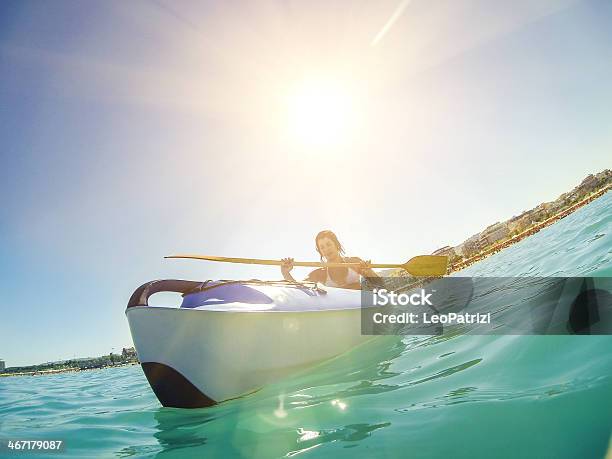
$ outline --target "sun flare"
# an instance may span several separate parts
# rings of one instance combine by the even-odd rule
[[[317,80],[312,79],[299,82],[289,92],[286,98],[285,119],[288,133],[292,141],[304,147],[319,148],[339,147],[348,143],[353,135],[356,127],[356,100],[348,85],[333,81]]]

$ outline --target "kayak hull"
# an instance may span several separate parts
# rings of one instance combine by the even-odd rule
[[[373,338],[361,334],[360,292],[339,292],[337,298],[342,298],[343,306],[325,310],[325,303],[335,302],[328,292],[319,290],[316,294],[307,293],[312,297],[309,308],[306,300],[297,310],[291,310],[291,304],[277,309],[278,298],[263,289],[274,300],[261,311],[262,304],[224,303],[223,307],[174,308],[133,305],[125,310],[136,350],[146,376],[163,406],[190,408],[208,406],[252,392],[265,385],[312,365],[343,353]],[[301,298],[293,289],[287,291],[278,290],[285,298],[294,294]],[[353,302],[352,307],[344,307],[347,302]]]

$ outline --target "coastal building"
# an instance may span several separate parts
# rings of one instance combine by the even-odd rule
[[[478,234],[473,236],[468,239],[462,244],[464,256],[470,256],[474,254],[479,251],[479,243],[480,235]]]
[[[488,238],[487,237],[485,233],[481,233],[476,244],[477,252],[480,252],[486,248],[489,244]]]
[[[510,232],[508,226],[504,223],[497,223],[486,229],[483,235],[486,240],[488,245],[496,242],[508,236]]]
[[[612,182],[612,171],[608,169],[594,175],[592,174],[587,176],[576,188],[583,196],[591,193],[608,185]]]
[[[431,254],[434,255],[440,255],[447,256],[452,259],[456,257],[457,256],[455,251],[453,247],[449,246],[445,246],[441,248],[436,250]]]
[[[521,214],[518,219],[516,223],[517,223],[517,228],[522,231],[526,229],[531,226],[534,222],[535,221],[535,217],[532,211],[526,211]]]
[[[549,211],[554,214],[559,213],[557,212],[561,211],[564,206],[564,202],[562,199],[558,199],[550,203],[550,206]]]
[[[4,360],[0,360],[0,373],[5,371],[5,362]]]
[[[612,171],[608,169],[605,170],[595,175],[596,180],[597,179],[598,183],[598,187],[600,188],[607,184],[612,184]]]
[[[125,358],[129,358],[136,357],[136,352],[134,347],[129,347],[131,348],[123,348],[122,351],[122,357]]]
[[[582,191],[584,192],[588,192],[593,191],[597,188],[599,184],[599,180],[592,174],[591,174],[586,177],[585,178],[577,188]]]
[[[532,213],[534,216],[535,221],[539,222],[545,220],[549,215],[550,211],[550,207],[551,207],[549,203],[542,203],[532,210]]]
[[[528,215],[528,211],[523,211],[520,215],[514,216],[509,220],[506,223],[508,227],[509,232],[518,232],[522,231],[527,223],[526,218]]]

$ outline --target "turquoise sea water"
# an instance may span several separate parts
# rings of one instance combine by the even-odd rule
[[[612,430],[612,336],[479,336],[454,334],[432,337],[381,338],[300,374],[267,387],[251,395],[210,408],[193,410],[161,408],[139,366],[39,377],[15,377],[0,379],[0,439],[53,439],[65,441],[66,450],[47,457],[158,457],[162,458],[291,457],[513,457],[604,458]],[[612,192],[541,232],[465,270],[461,275],[488,276],[612,276]],[[26,455],[3,451],[0,455],[15,457]]]

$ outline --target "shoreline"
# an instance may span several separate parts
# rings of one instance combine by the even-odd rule
[[[482,260],[526,238],[555,223],[559,220],[566,217],[580,208],[588,204],[604,195],[612,189],[612,185],[607,185],[576,203],[541,222],[506,240],[496,244],[473,256],[467,259],[451,265],[448,272],[450,274],[464,269],[472,265],[477,262]]]
[[[6,377],[21,376],[46,376],[55,374],[68,373],[75,373],[85,371],[103,370],[104,369],[122,367],[136,365],[140,362],[128,362],[115,365],[110,365],[101,367],[91,368],[84,368],[72,367],[59,369],[34,371],[15,373],[0,373],[0,378]]]

